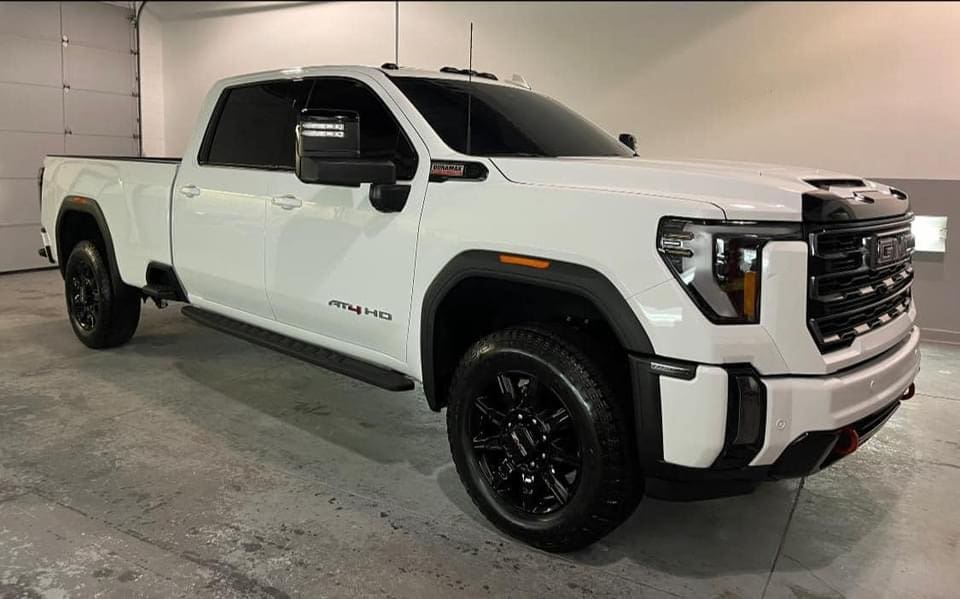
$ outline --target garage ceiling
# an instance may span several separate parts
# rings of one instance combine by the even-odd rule
[[[0,264],[0,272],[47,266],[47,261],[36,254],[39,243],[39,215],[37,173],[46,154],[67,153],[73,154],[134,155],[138,153],[137,120],[135,34],[129,8],[96,2],[1,2],[0,8],[0,93]]]

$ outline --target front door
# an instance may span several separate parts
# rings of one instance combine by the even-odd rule
[[[266,283],[269,300],[278,321],[326,337],[333,348],[367,358],[384,356],[404,361],[419,221],[428,178],[429,160],[425,146],[403,118],[375,79],[357,76],[315,78],[307,108],[358,113],[360,137],[360,157],[394,160],[398,182],[411,185],[407,203],[400,212],[384,213],[374,208],[369,200],[370,184],[348,187],[302,183],[294,173],[278,173],[266,215]]]
[[[173,256],[178,275],[191,296],[191,301],[213,303],[209,308],[220,306],[271,319],[273,315],[266,295],[264,277],[264,249],[265,215],[276,173],[293,170],[296,112],[306,98],[306,83],[286,80],[233,87],[224,91],[211,117],[210,124],[198,156],[184,157],[173,192]]]

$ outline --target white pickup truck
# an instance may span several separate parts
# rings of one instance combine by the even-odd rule
[[[588,545],[612,530],[634,510],[647,481],[758,481],[809,475],[854,451],[913,393],[919,358],[912,280],[909,199],[897,189],[849,175],[760,164],[642,160],[635,154],[630,136],[612,137],[553,99],[489,74],[450,68],[429,72],[382,66],[297,68],[231,78],[215,84],[202,106],[198,124],[182,160],[47,156],[42,176],[42,254],[61,266],[72,328],[83,343],[96,349],[117,346],[133,337],[144,300],[188,302],[182,313],[204,324],[389,390],[411,390],[419,380],[432,410],[446,408],[450,446],[459,475],[479,509],[500,529],[541,548],[560,552]]]

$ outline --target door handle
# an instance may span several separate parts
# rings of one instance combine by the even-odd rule
[[[179,190],[179,193],[184,196],[190,198],[196,197],[201,194],[201,190],[197,186],[191,185],[182,186]]]
[[[302,206],[302,201],[294,195],[286,194],[287,195],[274,196],[272,199],[272,204],[280,207],[286,210],[291,210]]]

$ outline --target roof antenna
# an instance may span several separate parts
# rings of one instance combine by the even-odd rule
[[[399,0],[395,0],[395,59],[394,64],[399,65]]]
[[[467,119],[466,142],[466,154],[471,154],[472,102],[472,79],[473,75],[472,62],[473,40],[473,33],[474,25],[472,21],[470,24],[469,46],[468,65],[468,100]]]

